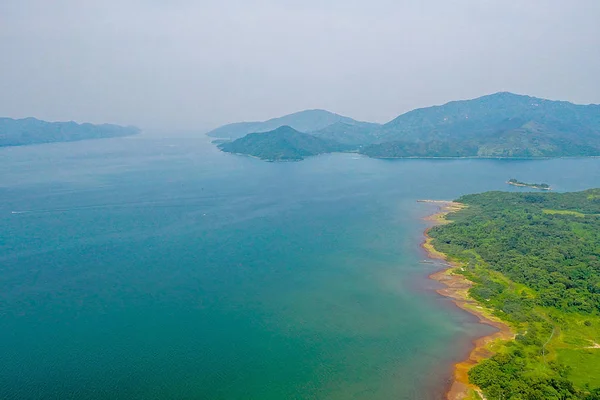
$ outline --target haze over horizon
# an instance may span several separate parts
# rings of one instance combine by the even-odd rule
[[[49,2],[33,0],[0,2],[0,50],[5,56],[0,66],[0,116],[19,118],[31,116],[52,121],[67,120],[140,126],[145,129],[171,129],[206,130],[229,122],[263,120],[306,109],[324,109],[360,120],[384,123],[411,109],[504,91],[583,104],[600,103],[600,50],[600,2],[593,0],[570,1],[542,0],[527,2],[488,0],[401,2],[377,0],[368,3],[355,0],[307,1],[210,1],[196,2],[185,0],[167,3],[142,0],[85,4],[72,0]]]

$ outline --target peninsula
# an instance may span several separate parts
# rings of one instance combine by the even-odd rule
[[[227,152],[253,156],[268,161],[299,161],[309,156],[336,151],[341,151],[345,149],[344,145],[328,140],[319,138],[312,135],[300,132],[288,126],[284,126],[270,132],[250,134],[230,142],[223,142],[217,145],[222,151]]]
[[[600,245],[600,188],[571,193],[525,193],[491,192],[464,196],[453,202],[439,204],[443,211],[434,218],[436,224],[427,230],[424,246],[430,257],[448,260],[448,268],[431,276],[448,286],[438,292],[454,299],[458,306],[480,317],[481,322],[496,326],[499,332],[475,342],[475,348],[467,360],[456,365],[454,381],[448,399],[575,399],[592,400],[600,398],[600,264],[597,251]]]

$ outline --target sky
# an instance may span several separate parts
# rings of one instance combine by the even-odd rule
[[[218,1],[160,0],[0,0],[0,116],[18,118],[30,116],[52,121],[105,122],[139,126],[146,129],[203,131],[229,122],[262,120],[305,109],[322,108],[360,120],[386,122],[411,109],[505,91],[584,104],[600,102],[600,0],[300,0],[222,0]]]

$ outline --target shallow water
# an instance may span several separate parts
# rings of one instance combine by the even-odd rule
[[[436,286],[425,277],[439,266],[420,263],[424,256],[419,248],[425,223],[420,219],[434,210],[416,199],[453,199],[463,194],[488,190],[525,190],[505,185],[506,179],[549,183],[557,190],[579,190],[600,185],[600,159],[565,159],[536,161],[480,160],[376,160],[345,154],[320,156],[297,163],[272,163],[220,153],[205,139],[140,137],[0,149],[0,398],[63,399],[70,398],[115,399],[187,398],[192,399],[440,399],[453,362],[463,358],[473,336],[490,331],[431,290]]]

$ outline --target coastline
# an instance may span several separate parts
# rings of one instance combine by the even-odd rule
[[[474,300],[469,297],[468,292],[473,283],[460,274],[455,273],[456,269],[461,269],[462,265],[449,259],[445,254],[435,249],[432,243],[432,239],[428,234],[429,230],[434,226],[451,222],[446,219],[447,214],[465,208],[464,204],[451,201],[425,200],[418,200],[422,202],[434,204],[440,207],[437,212],[424,219],[434,224],[427,228],[424,233],[425,239],[422,246],[428,258],[445,261],[444,269],[430,274],[428,278],[442,283],[445,287],[435,291],[440,295],[450,298],[456,306],[476,316],[481,324],[486,324],[498,329],[493,333],[473,340],[473,348],[466,359],[455,364],[453,378],[445,397],[449,400],[460,400],[472,398],[473,392],[477,393],[478,398],[486,399],[477,387],[469,383],[468,370],[480,361],[493,355],[489,345],[498,340],[509,340],[514,338],[514,334],[509,326],[489,313]]]

